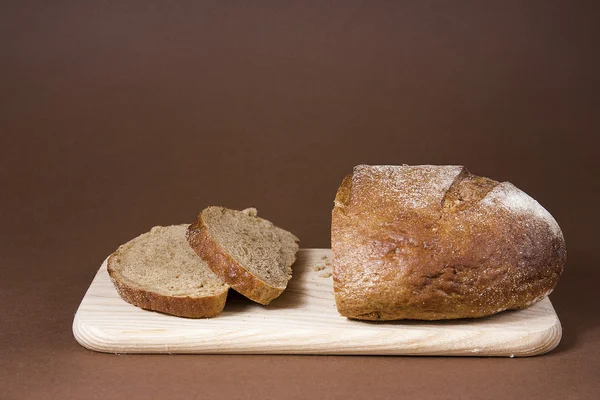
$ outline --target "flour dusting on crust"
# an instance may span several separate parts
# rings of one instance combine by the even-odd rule
[[[428,207],[434,203],[439,205],[443,197],[463,168],[462,166],[440,166],[430,165],[412,166],[404,165],[400,166],[382,165],[377,166],[359,165],[354,168],[353,179],[353,186],[358,187],[369,182],[376,182],[376,192],[372,192],[369,196],[389,198],[416,209]]]
[[[556,237],[562,237],[562,232],[557,222],[548,211],[535,200],[524,192],[508,182],[502,182],[495,187],[486,197],[482,202],[487,205],[499,205],[504,208],[515,214],[527,215],[543,221],[548,225],[552,233]]]

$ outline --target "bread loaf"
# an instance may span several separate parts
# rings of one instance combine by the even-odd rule
[[[119,294],[125,301],[142,308],[179,316],[193,318],[214,317],[223,310],[229,287],[215,275],[201,258],[196,255],[186,242],[185,235],[187,225],[166,226],[158,226],[119,247],[109,258],[107,264],[108,273]]]
[[[368,320],[420,319],[429,320],[484,317],[504,310],[524,308],[542,299],[553,290],[563,270],[566,256],[565,241],[557,222],[539,203],[511,184],[473,175],[461,166],[375,166],[359,165],[340,185],[333,210],[331,235],[334,288],[337,308],[340,314],[350,318]]]
[[[289,232],[275,226],[270,222],[257,216],[257,210],[253,208],[239,211],[213,206],[203,210],[187,232],[187,238],[190,246],[205,260],[212,271],[235,290],[254,301],[265,305],[279,296],[285,289],[292,274],[292,265],[296,259],[299,239]]]

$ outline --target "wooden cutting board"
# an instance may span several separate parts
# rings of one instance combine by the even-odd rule
[[[108,276],[105,260],[82,301],[74,319],[73,332],[78,342],[88,349],[108,353],[287,354],[362,354],[385,355],[527,356],[543,354],[555,348],[561,339],[561,324],[548,298],[524,310],[505,312],[481,319],[432,322],[412,321],[380,322],[365,322],[349,320],[337,314],[333,295],[329,249],[302,249],[294,268],[294,275],[286,291],[269,306],[260,306],[231,291],[223,313],[212,319],[186,319],[140,309],[123,301],[116,292]]]

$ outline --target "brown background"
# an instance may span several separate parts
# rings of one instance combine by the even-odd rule
[[[591,398],[600,391],[600,327],[597,254],[600,110],[599,9],[596,2],[506,1],[488,2],[216,2],[41,2],[19,1],[0,4],[0,398],[182,398],[196,393],[210,398],[303,397],[354,398],[410,395],[417,398]],[[526,359],[288,356],[119,356],[94,353],[79,346],[72,337],[71,324],[77,306],[102,260],[120,244],[156,225],[191,221],[199,210],[210,204],[258,208],[261,214],[300,236],[303,247],[328,247],[331,201],[342,177],[356,164],[465,164],[476,174],[513,182],[539,200],[563,226],[569,253],[566,271],[552,299],[563,323],[564,335],[560,348],[545,356]]]

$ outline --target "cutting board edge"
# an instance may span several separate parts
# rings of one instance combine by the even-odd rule
[[[345,355],[414,356],[451,356],[474,357],[529,357],[542,355],[551,352],[559,345],[562,335],[562,328],[559,320],[549,329],[538,332],[536,337],[530,341],[542,343],[543,345],[527,346],[511,350],[503,348],[490,347],[484,350],[478,351],[469,348],[451,349],[395,349],[391,348],[387,349],[382,348],[375,350],[361,350],[345,348],[339,349],[314,350],[306,349],[275,349],[271,350],[257,349],[238,350],[234,349],[224,349],[219,351],[211,350],[204,350],[200,348],[183,350],[159,348],[155,346],[128,346],[106,337],[92,333],[90,329],[82,323],[76,314],[73,325],[73,333],[76,340],[81,346],[92,351],[113,354],[194,354],[219,355],[304,355]]]

